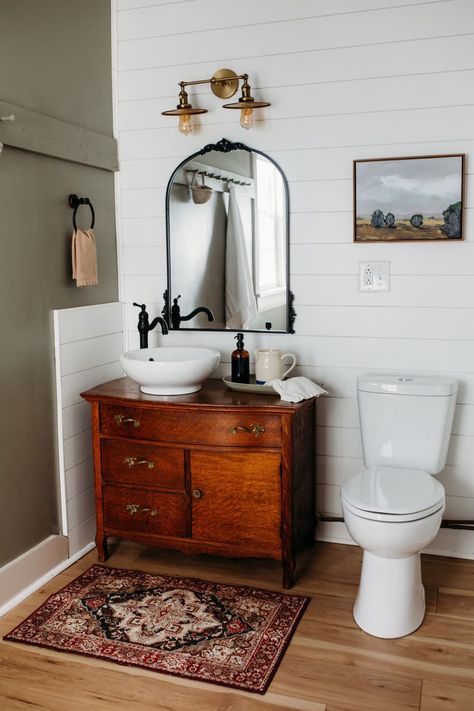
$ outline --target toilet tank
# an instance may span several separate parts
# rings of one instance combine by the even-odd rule
[[[361,434],[365,466],[385,466],[420,469],[432,475],[439,473],[445,465],[455,406],[458,384],[454,379],[402,374],[366,374],[358,377],[357,388]]]

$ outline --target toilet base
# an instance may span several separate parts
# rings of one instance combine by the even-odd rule
[[[384,638],[397,638],[409,634],[418,628],[423,621],[425,612],[425,595],[421,577],[420,553],[401,558],[384,558],[364,550],[360,583],[353,611],[354,618],[359,627],[372,636]]]

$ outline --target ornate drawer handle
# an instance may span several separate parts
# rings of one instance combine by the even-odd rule
[[[149,513],[150,516],[155,517],[158,513],[156,508],[150,508],[146,507],[136,504],[127,504],[126,509],[131,516],[138,513]]]
[[[138,428],[140,425],[140,421],[136,419],[132,418],[127,418],[123,415],[121,414],[117,414],[119,415],[114,415],[113,419],[115,423],[119,425],[131,423],[131,425],[132,423],[134,428]]]
[[[129,468],[133,468],[136,465],[145,465],[149,470],[154,469],[155,465],[155,461],[143,459],[137,459],[139,457],[131,456],[124,458],[123,463],[128,465]]]
[[[235,435],[239,432],[247,432],[255,435],[255,437],[258,437],[265,432],[265,426],[257,424],[253,424],[248,427],[236,425],[230,429],[230,433]]]
[[[201,490],[197,489],[194,489],[192,492],[192,496],[197,499],[200,499],[202,496],[203,495]]]

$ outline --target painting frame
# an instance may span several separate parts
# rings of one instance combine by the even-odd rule
[[[461,153],[448,154],[391,157],[360,159],[353,160],[353,242],[360,244],[403,242],[462,242],[464,238],[464,228],[465,154]],[[417,191],[407,189],[411,186],[416,186],[417,180],[416,171],[423,168],[437,172],[437,187],[444,176],[447,193],[443,203],[443,196],[428,197],[420,192],[418,201],[421,206],[439,201],[437,208],[428,210],[428,216],[424,216],[420,209],[414,211],[408,207],[416,203]],[[390,176],[392,185],[403,187],[403,180],[407,182],[405,189],[407,198],[404,206],[401,191],[393,188],[393,201],[397,208],[384,213],[380,207],[390,199],[390,181],[386,180],[390,169],[390,163],[392,170],[398,170],[401,176]],[[367,189],[370,183],[371,191],[378,175],[385,191],[379,207],[371,211],[376,200]],[[449,190],[459,198],[454,203],[449,196]],[[452,172],[442,175],[443,161],[447,170]],[[362,200],[360,196],[364,195],[364,188],[367,192]]]

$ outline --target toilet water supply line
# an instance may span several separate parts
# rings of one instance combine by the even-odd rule
[[[474,530],[474,520],[455,520],[443,519],[441,523],[441,528],[457,529],[462,530]],[[326,515],[318,513],[316,519],[316,523],[321,522],[339,522],[343,523],[345,519],[341,516],[334,516]]]

